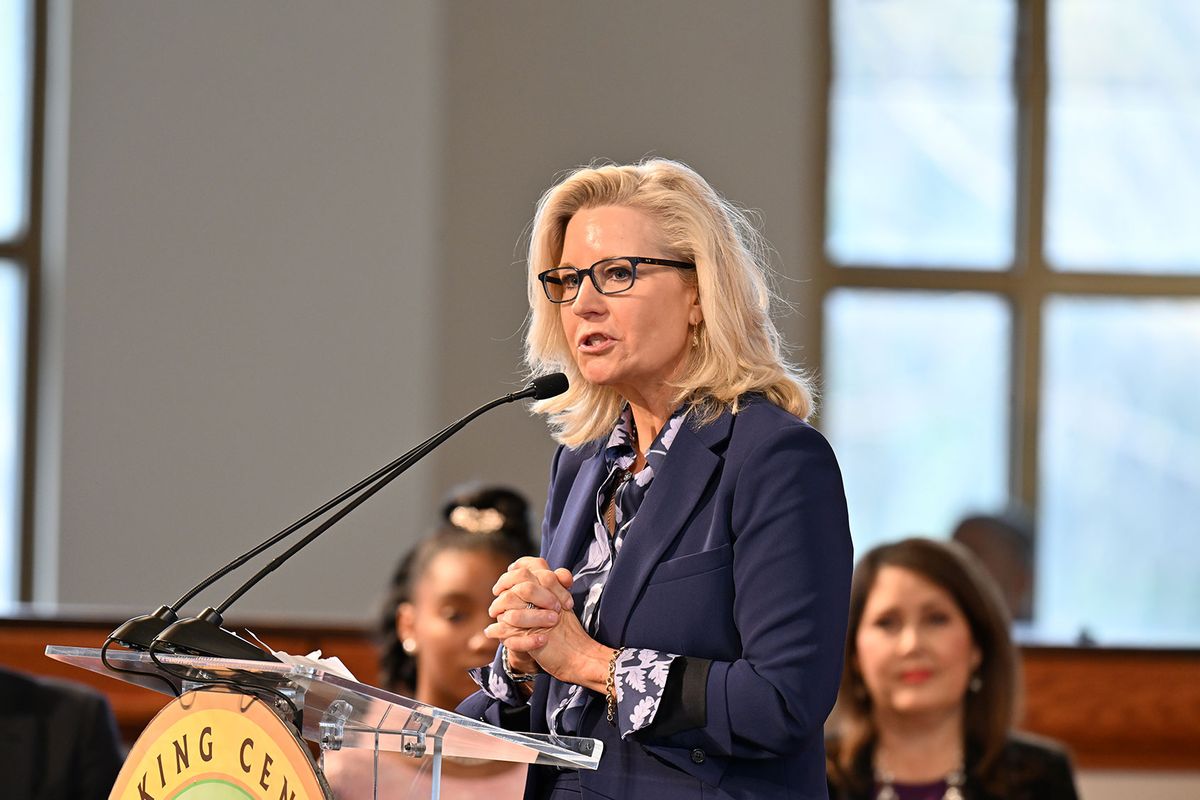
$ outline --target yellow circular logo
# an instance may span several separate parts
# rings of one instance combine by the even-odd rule
[[[250,696],[218,690],[188,692],[162,709],[134,744],[110,795],[110,800],[325,800],[328,796],[305,744],[261,701]]]

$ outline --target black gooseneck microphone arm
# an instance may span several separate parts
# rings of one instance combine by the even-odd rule
[[[195,596],[218,580],[268,549],[380,478],[432,441],[435,436],[381,468],[258,545],[229,562],[190,589],[170,606],[160,606],[155,612],[128,620],[110,634],[108,639],[135,649],[146,649],[160,632],[178,619],[178,611]]]
[[[187,594],[173,607],[174,611],[207,586],[356,492],[360,492],[357,497],[254,575],[216,608],[207,608],[196,618],[172,622],[149,643],[152,649],[177,649],[209,655],[257,660],[276,660],[256,646],[221,628],[223,613],[251,588],[385,486],[477,417],[498,406],[524,399],[545,399],[562,393],[568,388],[567,379],[561,372],[536,379],[522,391],[503,396],[481,406],[308,515],[216,572]]]

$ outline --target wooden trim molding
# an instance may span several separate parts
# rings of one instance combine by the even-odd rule
[[[1200,651],[1158,651],[1026,647],[1022,649],[1024,680],[1023,730],[1057,739],[1069,748],[1076,767],[1098,769],[1200,769]],[[96,688],[109,698],[126,741],[131,742],[167,700],[161,694],[52,661],[43,655],[47,644],[98,647],[122,619],[21,618],[0,618],[0,664],[28,672],[78,681]],[[362,681],[373,682],[378,678],[375,646],[365,628],[233,620],[233,627],[247,626],[274,647],[300,655],[319,648],[327,655],[337,655]]]
[[[1022,650],[1025,693],[1024,729],[1062,741],[1070,748],[1076,766],[1101,769],[1200,769],[1200,651],[1158,651],[1027,647]]]
[[[153,717],[168,701],[167,696],[152,690],[67,665],[44,656],[46,645],[101,647],[107,635],[124,619],[90,619],[0,618],[0,664],[29,673],[75,681],[96,688],[109,699],[126,745],[131,744]],[[325,655],[337,655],[359,680],[370,683],[378,681],[377,652],[367,630],[344,627],[234,621],[230,623],[236,628],[247,626],[274,648],[294,654],[306,654],[320,648]]]

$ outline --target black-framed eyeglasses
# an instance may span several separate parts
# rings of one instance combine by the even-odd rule
[[[537,276],[542,285],[546,295],[551,302],[559,304],[573,301],[577,297],[584,275],[588,276],[599,293],[606,295],[618,294],[630,290],[637,278],[638,265],[643,264],[695,270],[695,263],[643,257],[617,257],[600,260],[585,270],[572,267],[558,267],[541,272]]]

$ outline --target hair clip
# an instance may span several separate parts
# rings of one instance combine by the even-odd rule
[[[451,524],[470,533],[485,534],[495,533],[503,527],[505,522],[505,516],[495,509],[481,509],[468,506],[457,506],[449,513],[448,518]]]

